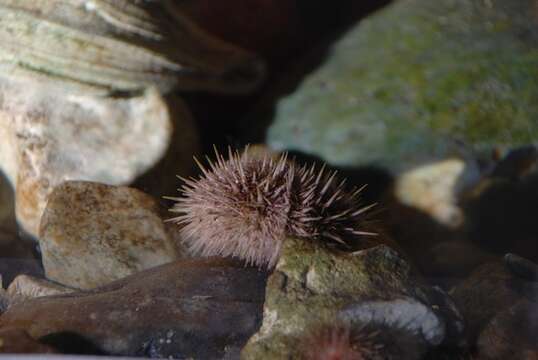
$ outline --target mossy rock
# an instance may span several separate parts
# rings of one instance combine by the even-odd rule
[[[384,316],[384,309],[388,309],[387,314],[399,314],[405,305],[418,305],[425,309],[440,308],[445,309],[445,300],[439,300],[430,287],[421,282],[415,275],[410,265],[388,246],[380,245],[354,253],[347,253],[332,251],[313,241],[307,241],[289,238],[285,241],[275,270],[267,281],[263,323],[260,329],[249,341],[241,353],[241,359],[299,359],[304,348],[303,341],[310,331],[323,324],[354,323],[358,321],[365,325],[364,318],[371,326],[376,320],[376,315]],[[448,332],[449,322],[444,314],[429,310],[427,316],[435,323],[431,328],[431,333],[435,332],[437,339],[423,341],[423,334],[409,328],[404,330],[412,336],[421,338],[417,340],[423,352],[433,342],[440,343]],[[383,324],[389,327],[399,324],[391,319]],[[405,324],[413,322],[423,314],[412,314],[413,319]],[[418,319],[415,328],[421,328],[424,324]]]
[[[466,159],[475,159],[495,149],[504,149],[535,142],[538,132],[538,26],[535,1],[527,0],[508,1],[504,0],[401,0],[393,3],[361,22],[336,43],[319,69],[305,78],[296,91],[277,105],[275,118],[268,131],[267,142],[272,148],[298,151],[318,156],[331,163],[343,166],[377,165],[396,171],[444,158],[455,156]]]

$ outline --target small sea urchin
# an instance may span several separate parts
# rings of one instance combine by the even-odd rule
[[[229,160],[216,152],[216,162],[209,161],[209,169],[197,162],[202,172],[200,179],[183,179],[186,183],[180,190],[183,196],[176,198],[168,198],[177,201],[170,211],[181,214],[171,220],[181,225],[181,234],[191,251],[206,256],[232,256],[240,258],[250,264],[272,267],[276,264],[283,240],[288,236],[325,239],[334,243],[347,244],[361,236],[373,234],[359,229],[362,219],[361,215],[372,206],[360,207],[358,198],[360,190],[346,191],[344,181],[337,182],[335,173],[330,173],[321,168],[303,166],[299,167],[284,154],[277,159],[267,154],[249,155],[247,150],[243,154],[229,149]]]
[[[342,325],[331,325],[329,326],[323,326],[316,329],[305,337],[302,341],[301,346],[302,359],[307,360],[374,360],[381,359],[380,352],[383,347],[375,342],[375,333],[364,333],[364,329],[352,331],[349,327]]]

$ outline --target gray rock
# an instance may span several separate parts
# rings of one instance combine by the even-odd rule
[[[340,317],[346,319],[351,319],[360,324],[368,324],[372,323],[383,324],[391,328],[395,328],[405,330],[419,336],[429,344],[435,346],[440,344],[445,339],[445,325],[442,320],[428,305],[415,300],[411,298],[402,298],[390,301],[365,301],[359,304],[345,309],[340,313]]]
[[[191,260],[175,262],[142,272],[95,290],[56,296],[41,297],[16,304],[0,317],[0,328],[19,328],[26,331],[34,339],[47,339],[57,347],[61,348],[68,333],[89,343],[104,352],[119,355],[131,355],[169,358],[221,359],[235,353],[259,327],[263,301],[265,275],[255,269],[235,266],[224,260]]]
[[[504,261],[506,265],[511,272],[525,280],[537,282],[538,280],[538,265],[535,263],[529,260],[514,254],[505,254]]]
[[[538,108],[533,100],[538,94],[536,67],[538,47],[534,1],[472,0],[402,0],[394,2],[362,21],[337,42],[322,65],[305,79],[296,91],[278,104],[275,119],[268,132],[267,141],[274,149],[296,150],[318,156],[335,165],[354,166],[369,164],[384,166],[395,172],[451,157],[474,160],[479,152],[490,157],[490,151],[535,142],[538,131]]]
[[[162,210],[153,198],[135,189],[80,181],[70,181],[57,186],[50,196],[41,222],[39,239],[46,278],[67,286],[84,289],[94,288],[151,267],[174,261],[179,256],[174,243],[161,218]]]
[[[354,253],[340,253],[330,251],[313,242],[288,239],[284,244],[280,259],[273,274],[268,279],[264,309],[264,320],[259,332],[252,337],[242,352],[243,359],[284,359],[300,357],[300,349],[295,345],[309,329],[320,324],[334,324],[336,320],[357,329],[366,326],[375,329],[383,328],[392,333],[404,333],[407,340],[411,339],[413,346],[398,348],[401,358],[415,358],[415,353],[422,354],[430,348],[441,344],[448,340],[449,334],[457,343],[463,329],[462,320],[447,295],[439,290],[428,287],[415,276],[410,266],[394,251],[385,245],[381,245]]]
[[[74,291],[74,290],[46,280],[26,275],[18,275],[7,288],[7,295],[9,296],[11,303],[18,301],[23,301],[26,299],[46,296],[66,294]]]

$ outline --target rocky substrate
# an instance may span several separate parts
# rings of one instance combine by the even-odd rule
[[[201,0],[175,2],[137,1],[44,1],[0,0],[0,273],[0,354],[84,354],[179,359],[303,359],[307,360],[456,359],[538,359],[538,333],[538,150],[537,146],[538,32],[535,0],[446,0],[346,1],[324,6],[302,1],[230,0],[224,5]],[[208,155],[209,162],[192,160],[204,150],[225,148],[231,144],[238,150],[227,155]],[[259,142],[244,152],[243,143]]]

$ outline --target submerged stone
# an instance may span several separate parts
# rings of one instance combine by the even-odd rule
[[[41,340],[65,352],[81,352],[84,347],[73,349],[72,342],[91,346],[93,353],[162,358],[185,358],[208,359],[235,358],[243,345],[259,326],[263,302],[265,275],[256,269],[239,267],[223,260],[214,260],[179,261],[142,272],[95,290],[55,296],[42,297],[14,304],[0,318],[0,328],[18,328],[24,330],[34,339]]]
[[[280,258],[275,270],[268,280],[262,327],[249,341],[242,353],[243,359],[277,359],[300,358],[301,350],[296,345],[310,329],[321,324],[334,324],[340,322],[353,328],[367,326],[374,329],[382,328],[392,333],[404,333],[406,339],[411,339],[409,346],[397,346],[400,358],[413,358],[414,354],[420,354],[446,341],[457,341],[462,330],[463,323],[451,301],[443,292],[427,286],[416,277],[411,268],[395,251],[383,245],[352,253],[332,252],[316,243],[302,240],[288,239],[284,244]]]
[[[538,34],[534,1],[472,0],[402,0],[394,2],[361,22],[333,46],[323,64],[313,73],[308,75],[296,91],[278,104],[274,121],[268,131],[267,143],[275,149],[295,150],[320,157],[331,164],[345,166],[378,165],[396,172],[434,161],[453,157],[472,162],[483,155],[489,157],[492,149],[501,149],[534,142],[538,133],[538,106],[535,100],[538,95]]]
[[[56,187],[49,197],[46,208],[41,220],[39,240],[46,278],[71,287],[85,289],[97,287],[146,269],[174,261],[178,258],[179,252],[161,217],[163,211],[152,197],[135,189],[81,181],[68,181]]]
[[[259,82],[263,74],[263,65],[251,54],[211,36],[189,19],[173,1],[91,0],[3,0],[0,5],[0,76],[15,77],[36,82],[47,82],[69,92],[90,91],[106,93],[140,91],[151,86],[158,87],[162,93],[177,87],[186,90],[214,90],[227,93],[250,90]]]

